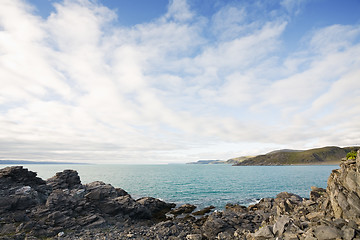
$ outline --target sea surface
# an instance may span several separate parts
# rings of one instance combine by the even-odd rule
[[[304,197],[309,197],[310,187],[314,186],[326,188],[327,184],[327,180],[332,170],[340,167],[336,165],[306,166],[241,166],[219,165],[190,165],[182,164],[160,165],[50,165],[28,164],[23,166],[32,171],[37,172],[39,177],[46,179],[55,175],[55,173],[67,169],[73,169],[78,171],[83,184],[98,180],[126,190],[134,199],[146,196],[156,197],[168,202],[173,202],[178,204],[189,203],[196,205],[201,208],[211,205],[215,206],[219,209],[223,209],[227,203],[236,203],[247,205],[254,203],[260,199],[266,197],[274,197],[279,193],[285,191],[294,193]],[[7,165],[0,165],[1,169]]]

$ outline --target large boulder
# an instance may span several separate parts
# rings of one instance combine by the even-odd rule
[[[145,197],[137,200],[135,201],[139,204],[144,207],[150,212],[150,216],[153,218],[160,219],[166,219],[165,214],[170,211],[170,210],[176,206],[176,204],[172,203],[167,203],[158,199],[150,197]]]
[[[223,218],[221,213],[212,213],[207,219],[203,225],[201,229],[206,237],[209,239],[216,239],[216,238],[219,233],[224,231],[228,229],[231,227],[225,219]]]
[[[96,181],[85,185],[86,191],[87,189],[87,194],[84,196],[88,199],[94,201],[101,201],[110,198],[115,198],[119,196],[119,191],[116,190],[113,186],[109,184],[105,184],[105,183],[100,181]]]

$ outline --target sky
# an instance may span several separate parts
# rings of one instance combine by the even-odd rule
[[[152,0],[0,0],[0,159],[77,162],[87,163],[146,164],[181,163],[207,159],[227,159],[241,156],[262,154],[277,149],[305,149],[328,146],[359,146],[360,140],[360,1],[356,0],[257,0]]]

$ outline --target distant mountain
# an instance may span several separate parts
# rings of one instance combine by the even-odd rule
[[[225,164],[226,162],[222,160],[199,160],[196,162],[190,162],[186,164]]]
[[[233,165],[239,163],[243,161],[251,158],[255,156],[243,156],[241,157],[233,158],[225,161],[223,160],[199,160],[196,162],[192,162],[186,164],[229,164]]]
[[[16,164],[20,165],[27,164],[79,164],[81,163],[64,162],[56,162],[44,161],[46,162],[38,161],[34,161],[18,160],[0,160],[0,164],[4,165],[9,164],[13,165]]]
[[[252,158],[246,159],[233,165],[237,166],[258,165],[290,165],[297,164],[299,165],[304,164],[308,165],[325,164],[339,164],[342,158],[345,158],[347,153],[352,150],[356,150],[360,148],[360,147],[347,147],[343,148],[333,146],[329,147],[326,147],[307,150],[296,150],[286,149],[273,151],[269,153],[263,155],[259,155]]]

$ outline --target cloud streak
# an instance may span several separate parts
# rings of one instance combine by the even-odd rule
[[[23,1],[5,0],[0,3],[0,107],[0,151],[2,159],[29,159],[95,162],[138,163],[186,162],[200,158],[224,158],[270,150],[275,147],[302,148],[329,145],[349,145],[360,144],[359,122],[360,84],[358,80],[360,65],[360,25],[334,25],[312,30],[301,40],[302,46],[297,52],[283,53],[283,35],[293,10],[301,8],[292,1],[283,1],[283,8],[276,12],[264,12],[264,17],[255,19],[250,10],[252,6],[230,5],[223,6],[212,16],[200,16],[183,0],[171,0],[167,13],[150,22],[128,27],[119,25],[116,20],[116,13],[98,3],[85,0],[67,1],[55,4],[55,11],[46,19],[39,17],[31,6]]]

